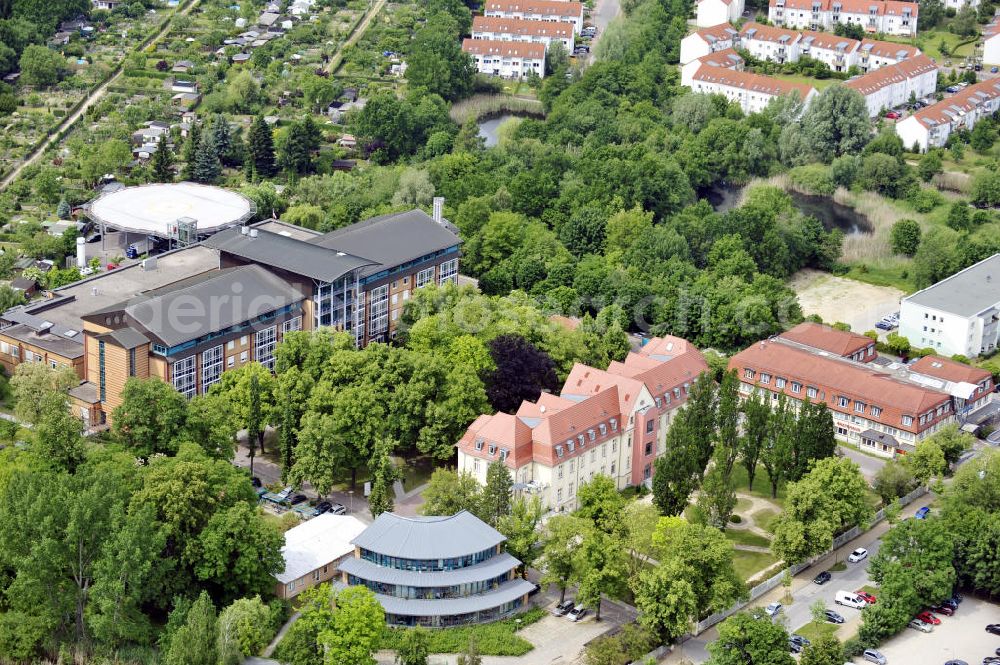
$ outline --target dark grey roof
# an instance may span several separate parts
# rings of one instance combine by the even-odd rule
[[[301,240],[254,228],[257,237],[243,234],[240,226],[216,234],[204,241],[203,245],[252,261],[325,282],[332,282],[358,268],[373,265],[374,261],[347,252],[334,250]]]
[[[476,565],[447,571],[420,572],[386,567],[358,558],[352,558],[344,561],[339,565],[339,570],[365,580],[415,587],[430,587],[449,586],[489,580],[501,576],[519,566],[521,562],[509,554],[504,552]]]
[[[105,340],[110,339],[117,345],[125,349],[131,349],[141,346],[150,342],[150,338],[133,328],[127,327],[118,330],[114,330],[98,337],[98,340]]]
[[[69,395],[82,401],[93,404],[99,402],[97,386],[89,381],[82,381],[79,385],[74,387],[69,390]]]
[[[517,578],[499,586],[496,590],[488,593],[456,598],[428,600],[424,599],[406,599],[375,593],[376,598],[388,614],[427,617],[460,615],[492,609],[503,605],[526,595],[534,588],[533,584],[522,578]]]
[[[414,560],[434,560],[465,556],[489,549],[506,541],[505,537],[497,531],[468,512],[462,511],[453,516],[417,517],[402,517],[392,513],[382,513],[365,531],[352,541],[354,545],[380,554]]]
[[[867,429],[859,434],[860,438],[869,440],[895,447],[898,446],[898,442],[896,438],[886,433],[871,429]]]
[[[971,317],[1000,303],[1000,252],[904,299],[922,306],[965,317]]]
[[[262,267],[255,264],[217,271],[185,282],[180,288],[163,288],[151,294],[143,294],[119,307],[130,317],[167,346],[174,346],[255,318],[260,315],[302,300],[306,297],[298,288]]]
[[[361,271],[363,275],[373,274],[388,267],[397,266],[430,254],[461,244],[456,228],[448,222],[440,224],[419,208],[405,212],[378,216],[328,233],[309,242],[320,246],[367,257],[381,264]]]
[[[54,326],[49,331],[42,331],[25,324],[20,323],[3,329],[4,334],[23,343],[35,346],[68,359],[74,359],[83,355],[84,349],[82,342],[82,335],[77,333],[71,337],[67,337],[63,334],[62,329]],[[4,318],[9,318],[6,313]]]

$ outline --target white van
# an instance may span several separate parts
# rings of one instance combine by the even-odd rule
[[[836,591],[835,603],[841,605],[857,609],[863,609],[867,604],[863,599],[854,593],[843,591]]]

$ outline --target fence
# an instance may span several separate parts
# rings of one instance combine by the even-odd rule
[[[749,593],[748,600],[739,602],[730,608],[712,615],[697,623],[693,631],[693,635],[697,635],[747,606],[751,602],[780,585],[786,573],[793,576],[797,574],[870,529],[885,519],[885,512],[884,508],[877,511],[871,523],[866,528],[854,527],[834,538],[832,548],[807,561],[791,566],[752,588]],[[927,493],[927,488],[919,487],[898,500],[899,507],[904,507]]]

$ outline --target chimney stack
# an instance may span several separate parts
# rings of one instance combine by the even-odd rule
[[[433,202],[433,220],[439,224],[443,224],[443,206],[445,201],[444,197],[434,197]]]
[[[258,230],[254,228],[249,229],[249,234],[250,238],[257,238],[258,236]]]

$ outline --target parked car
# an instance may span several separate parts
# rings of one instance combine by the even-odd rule
[[[862,609],[867,605],[866,601],[856,594],[841,590],[838,590],[835,595],[835,603],[841,605],[855,609]]]
[[[957,604],[961,604],[961,603],[964,599],[964,597],[959,594],[955,593],[954,593],[950,600],[957,605]]]
[[[900,113],[895,111],[890,111],[884,116],[888,119],[892,119],[894,120],[899,119],[902,117]]]
[[[950,598],[943,601],[940,605],[950,607],[953,611],[957,611],[959,603],[954,598]]]
[[[916,511],[915,516],[914,514],[915,519],[924,519],[928,517],[930,513],[930,509],[928,506],[924,506]]]
[[[824,613],[825,618],[827,622],[838,624],[842,624],[845,623],[845,619],[842,615],[835,611],[827,609]]]
[[[574,600],[568,599],[562,602],[557,604],[551,611],[553,615],[558,616],[562,616],[566,614],[573,609],[574,605]]]
[[[577,622],[581,620],[588,614],[588,610],[582,605],[576,605],[567,615],[568,619],[573,622]]]
[[[955,86],[949,86],[946,88],[946,92],[954,94],[955,93],[959,92],[959,88]]]
[[[943,615],[948,616],[954,616],[955,610],[948,605],[942,604],[940,605],[935,605],[930,608],[934,613]]]
[[[303,494],[297,494],[290,499],[289,503],[294,506],[308,501],[308,497]]]
[[[788,645],[789,651],[796,654],[801,653],[803,647],[792,639],[788,639]]]
[[[818,585],[822,585],[831,580],[833,575],[828,571],[822,571],[814,578],[813,582]]]
[[[874,649],[865,649],[862,654],[863,659],[868,662],[874,663],[877,665],[886,665],[887,661],[886,657],[878,651]]]
[[[944,665],[967,665],[969,664],[965,661],[957,659],[953,659],[955,660],[950,660],[945,662]]]
[[[999,72],[1000,72],[1000,68],[996,67],[998,66],[993,66],[992,68],[991,66],[990,72],[995,74]]]
[[[339,503],[333,503],[331,508],[329,512],[334,515],[344,515],[348,512],[345,506]]]
[[[100,233],[96,233],[86,239],[88,243],[93,243],[100,242],[102,238],[102,236]]]
[[[857,563],[865,559],[868,555],[868,551],[864,548],[856,548],[848,557],[848,562],[853,563]]]
[[[768,605],[765,609],[766,614],[770,617],[775,617],[782,611],[783,607],[780,603],[775,602]]]
[[[934,625],[940,625],[941,621],[938,617],[934,616],[930,611],[924,610],[916,615],[916,618],[929,624]]]
[[[795,642],[802,647],[808,646],[812,643],[809,639],[801,635],[795,634],[791,634],[789,637],[790,640]]]
[[[994,656],[988,656],[983,659],[983,665],[1000,665],[1000,657]]]
[[[992,634],[1000,636],[1000,623],[996,624],[990,624],[986,626],[986,631]]]
[[[918,619],[913,619],[908,623],[908,627],[922,632],[929,633],[933,630],[933,627],[929,624]]]
[[[867,604],[875,604],[877,599],[874,595],[863,590],[856,591],[856,595],[863,599]]]
[[[332,509],[332,503],[328,501],[324,501],[319,503],[315,506],[314,517],[328,512]]]

